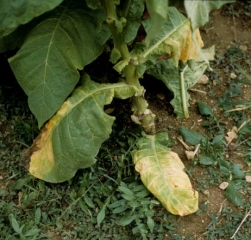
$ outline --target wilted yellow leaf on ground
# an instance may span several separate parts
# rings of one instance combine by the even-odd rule
[[[166,133],[161,133],[155,136],[146,136],[138,141],[138,150],[134,152],[133,157],[136,171],[138,171],[144,184],[148,189],[161,203],[168,211],[175,215],[184,216],[196,212],[198,209],[198,192],[193,189],[188,176],[184,170],[185,167],[177,154],[169,150],[163,143]]]

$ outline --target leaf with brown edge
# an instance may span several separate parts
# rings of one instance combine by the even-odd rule
[[[168,138],[166,133],[159,133],[158,135],[152,136],[147,135],[137,141],[138,150],[133,152],[133,159],[136,171],[138,171],[144,184],[148,189],[161,203],[168,211],[175,215],[185,216],[195,212],[198,210],[198,192],[194,190],[188,177],[184,170],[185,167],[177,154],[171,151],[166,147]]]
[[[149,46],[146,48],[142,54],[143,58],[155,60],[159,57],[164,55],[168,55],[172,56],[174,65],[178,67],[179,60],[186,62],[190,59],[196,59],[199,57],[199,53],[197,49],[203,48],[203,42],[200,35],[199,30],[195,30],[195,36],[197,47],[195,45],[192,34],[191,25],[190,21],[183,16],[177,9],[173,7],[169,7],[166,21],[161,28],[155,33],[155,37],[149,42]],[[150,28],[150,23],[149,18],[143,22],[147,34],[149,34]]]
[[[77,88],[70,98],[65,102],[55,115],[45,126],[30,148],[29,153],[30,164],[29,165],[29,172],[34,176],[49,182],[58,183],[72,178],[78,169],[89,167],[96,162],[96,156],[102,143],[109,137],[115,117],[109,116],[103,111],[104,105],[108,104],[112,101],[113,97],[124,99],[132,96],[136,93],[134,87],[130,86],[125,83],[107,84],[99,84],[87,79],[81,87]]]

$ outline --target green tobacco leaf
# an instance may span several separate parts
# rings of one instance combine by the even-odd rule
[[[181,127],[180,128],[180,132],[184,141],[190,144],[195,146],[196,145],[202,142],[202,141],[206,141],[206,138],[204,136],[197,132],[192,130],[187,129],[187,128],[183,126]]]
[[[167,14],[167,19],[160,30],[158,27],[155,31],[154,37],[145,48],[141,56],[145,59],[150,59],[155,62],[159,57],[166,56],[172,57],[173,63],[177,68],[179,60],[185,62],[190,59],[195,59],[199,57],[199,54],[194,43],[192,38],[192,34],[189,20],[184,17],[175,7],[169,7]],[[148,19],[143,22],[143,24],[147,34],[149,34],[151,28],[150,19]],[[198,31],[196,31],[196,40],[198,44],[198,48],[204,46]]]
[[[180,73],[179,68],[175,67],[170,59],[157,61],[157,63],[151,66],[147,71],[147,73],[164,82],[165,85],[174,93],[174,97],[172,101],[171,100],[171,104],[174,108],[174,111],[178,118],[185,118],[184,108],[184,104],[189,105],[189,100],[190,96],[187,91],[188,90],[195,85],[206,69],[208,65],[202,58],[198,58],[200,59],[194,61],[194,65],[192,70],[187,64],[182,73],[182,78]],[[211,53],[209,56],[207,54],[208,51],[212,52],[211,49],[205,49],[201,52],[210,59],[212,59]],[[184,94],[182,94],[182,89],[184,89]]]
[[[122,34],[123,38],[125,43],[129,43],[133,41],[135,38],[137,34],[139,28],[141,24],[141,19],[144,9],[144,1],[142,0],[132,0],[129,7],[128,11],[125,17],[127,21],[126,24],[123,29]]]
[[[167,210],[173,214],[183,216],[196,212],[198,209],[198,192],[193,189],[190,181],[187,175],[184,171],[185,166],[181,161],[177,154],[167,149],[166,145],[161,141],[157,141],[160,139],[158,135],[154,136],[145,136],[137,141],[138,150],[133,152],[133,159],[136,171],[140,172],[141,180],[148,189],[161,203]],[[159,133],[163,136],[167,136],[167,133]]]
[[[158,32],[167,19],[168,0],[161,0],[157,1],[153,0],[146,0],[146,3],[147,9],[150,15],[151,25],[147,35],[146,40],[145,39],[147,46],[151,41],[151,40],[155,38],[156,32]]]
[[[205,25],[205,23],[209,21],[209,14],[211,10],[218,9],[223,5],[228,3],[232,3],[236,1],[232,0],[224,0],[226,1],[219,0],[205,1],[199,0],[193,1],[189,0],[185,0],[184,3],[184,4],[188,17],[191,21],[192,29],[194,30],[204,25]]]
[[[1,38],[0,39],[0,53],[3,53],[8,51],[9,50],[13,50],[13,49],[21,47],[22,44],[26,35],[24,29],[17,28],[17,29],[10,34]]]
[[[83,3],[86,1],[65,1],[64,4],[47,14],[45,19],[43,20],[31,31],[23,45],[16,55],[9,60],[12,69],[19,83],[28,96],[29,105],[32,111],[38,120],[40,128],[46,120],[51,118],[74,88],[79,79],[78,69],[83,69],[83,67],[93,61],[102,52],[103,46],[109,36],[108,29],[98,30],[99,23],[105,18],[103,11],[92,11]]]
[[[1,0],[0,5],[0,37],[6,36],[16,29],[19,25],[28,23],[30,21],[34,18],[44,13],[53,9],[59,5],[63,0],[52,0],[48,1],[34,0],[21,0],[15,1]]]
[[[78,169],[89,167],[96,162],[95,158],[101,145],[109,136],[111,132],[111,128],[115,118],[104,113],[103,108],[105,104],[109,104],[114,97],[125,99],[132,96],[135,92],[134,88],[124,83],[110,84],[98,84],[88,79],[85,81],[84,85],[76,89],[73,94],[62,106],[49,122],[45,126],[28,151],[28,157],[30,161],[29,169],[30,173],[36,177],[49,182],[62,182],[73,177],[75,173]]]

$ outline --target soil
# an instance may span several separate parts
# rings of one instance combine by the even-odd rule
[[[230,72],[227,73],[224,69],[220,68],[215,64],[212,64],[213,68],[223,80],[218,84],[213,81],[216,79],[209,79],[209,84],[196,84],[193,89],[200,91],[190,91],[189,111],[190,115],[188,119],[177,119],[170,105],[170,92],[161,90],[166,88],[157,82],[155,87],[150,86],[151,91],[147,96],[150,107],[156,116],[157,122],[157,131],[168,131],[169,136],[176,138],[179,134],[179,129],[181,125],[205,135],[207,134],[205,127],[202,126],[202,117],[199,113],[197,103],[198,101],[202,101],[211,107],[215,106],[218,101],[216,96],[221,96],[228,90],[229,86],[227,79],[229,78]],[[251,56],[251,20],[247,21],[243,15],[236,17],[232,14],[227,14],[229,8],[226,7],[219,10],[212,12],[210,21],[206,26],[201,29],[201,34],[205,47],[209,47],[215,44],[216,52],[216,57],[223,53],[232,46],[241,46],[247,55]],[[211,186],[202,193],[199,194],[200,209],[207,205],[208,209],[206,213],[202,211],[199,215],[194,214],[184,217],[175,219],[181,226],[178,232],[184,236],[191,235],[196,239],[204,239],[203,236],[212,220],[210,217],[211,216],[220,212],[222,207],[231,204],[225,198],[221,189],[217,186]],[[178,142],[172,148],[180,157],[187,169],[193,165],[192,161],[187,159],[185,155],[185,148]],[[234,121],[223,117],[223,112],[219,107],[213,110],[216,116],[226,123],[226,129],[232,129],[235,125]],[[191,180],[195,190],[198,185],[196,179],[203,177],[204,172],[204,168],[197,165],[194,168],[193,178]],[[251,86],[246,86],[239,100],[251,101]],[[231,156],[233,162],[243,164],[243,159],[235,156]],[[240,7],[236,4],[233,9],[237,12]],[[214,92],[213,97],[208,94],[210,90]],[[246,70],[251,72],[251,66],[249,62],[249,69]],[[211,75],[208,71],[206,74]],[[157,95],[161,97],[153,97]],[[238,208],[234,210],[240,211]]]

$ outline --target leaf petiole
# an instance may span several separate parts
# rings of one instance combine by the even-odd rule
[[[182,106],[184,117],[187,118],[189,117],[189,113],[186,99],[186,93],[185,84],[184,73],[186,69],[189,66],[187,65],[182,69],[184,70],[180,71],[180,79],[181,95]]]

